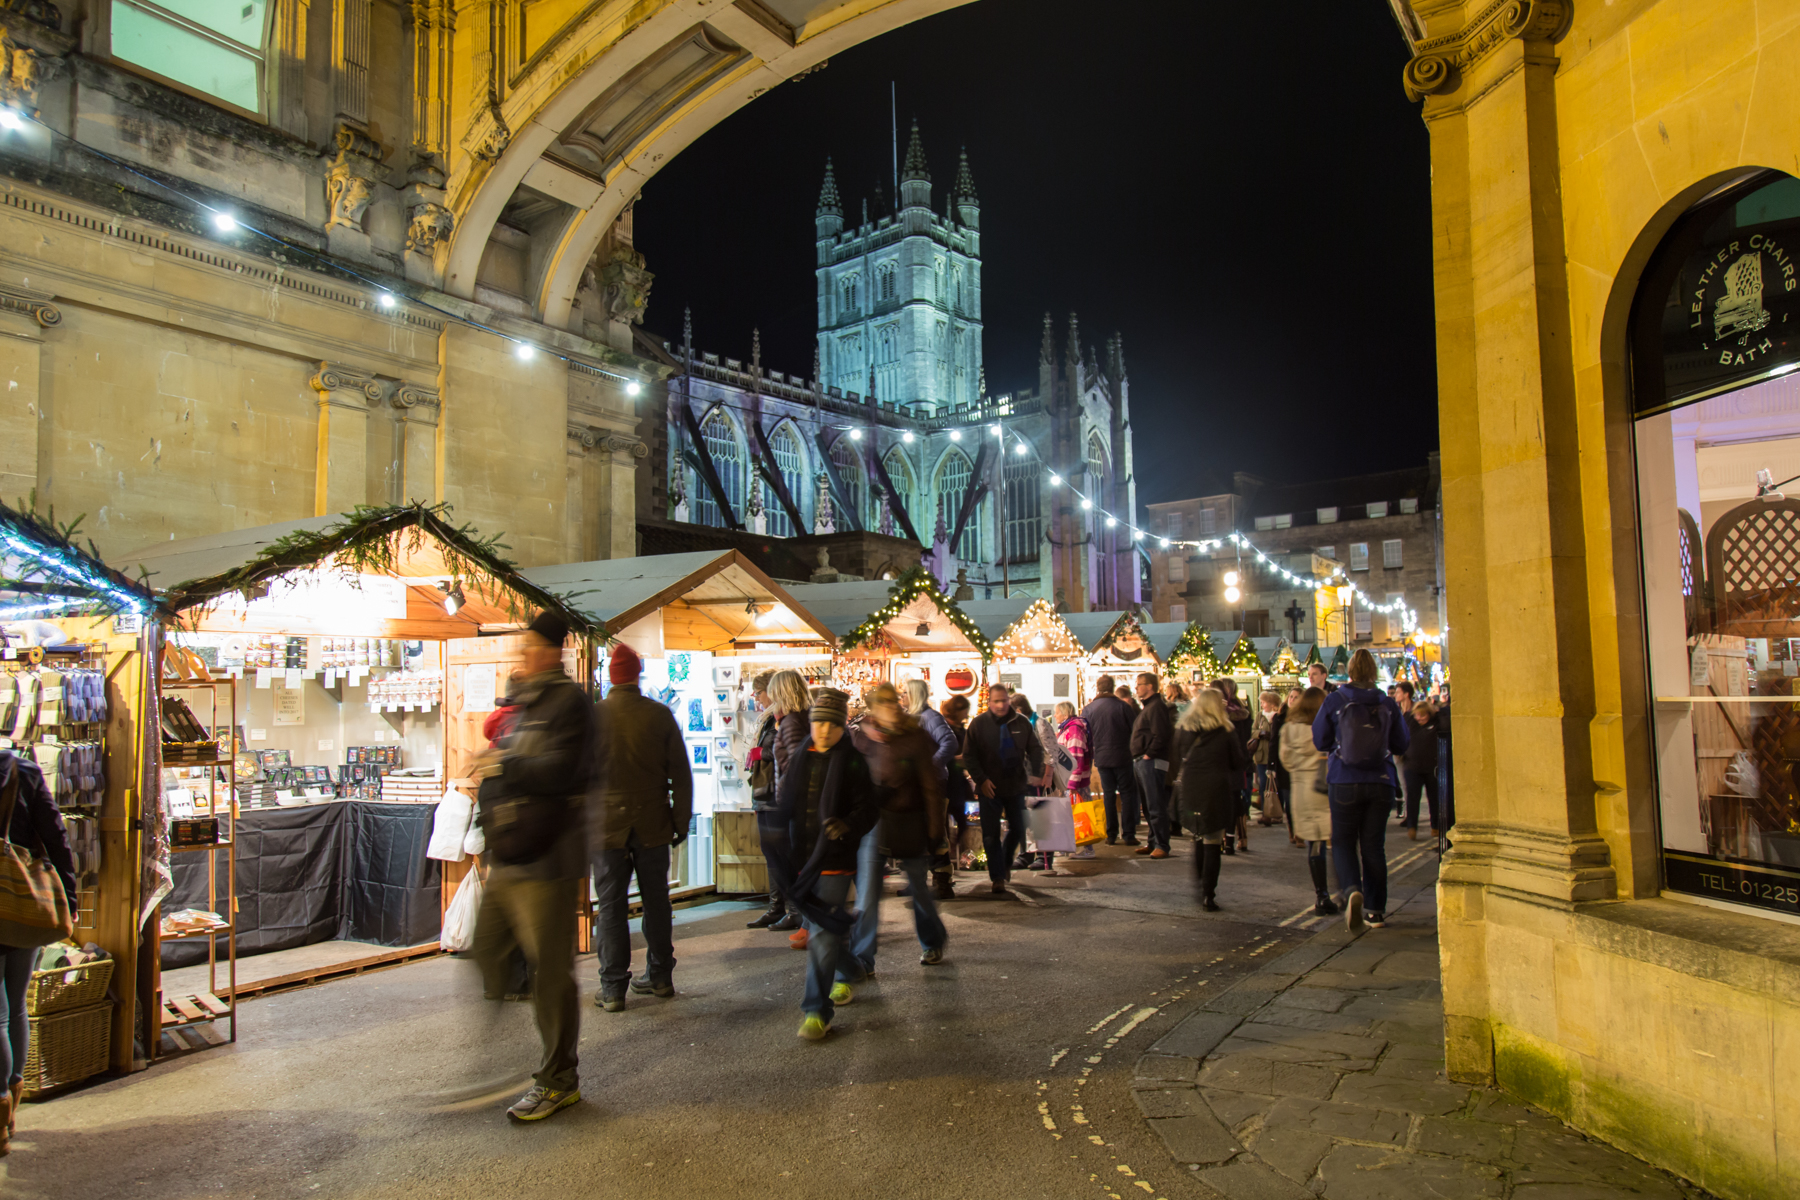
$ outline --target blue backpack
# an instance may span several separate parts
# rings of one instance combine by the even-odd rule
[[[1351,701],[1339,712],[1337,731],[1337,756],[1344,765],[1353,769],[1375,772],[1385,771],[1388,752],[1391,714],[1381,700],[1371,701]]]

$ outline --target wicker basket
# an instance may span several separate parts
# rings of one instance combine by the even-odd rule
[[[107,1001],[87,1008],[30,1018],[30,1045],[22,1071],[25,1097],[29,1098],[85,1079],[108,1068],[113,1004]]]
[[[42,1016],[92,1005],[105,999],[114,964],[110,957],[90,963],[52,970],[34,971],[26,988],[26,1010],[29,1016]]]

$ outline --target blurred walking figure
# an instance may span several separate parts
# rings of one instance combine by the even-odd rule
[[[1248,759],[1253,724],[1252,717],[1240,701],[1236,680],[1226,677],[1214,679],[1210,687],[1220,692],[1225,704],[1227,715]],[[1232,828],[1227,830],[1224,840],[1223,854],[1233,856],[1236,847],[1241,847],[1247,854],[1247,819],[1250,808],[1249,788],[1250,780],[1247,772],[1239,788],[1239,815]]]
[[[671,850],[686,841],[692,813],[693,782],[684,739],[668,707],[640,692],[641,659],[629,646],[619,644],[609,659],[610,691],[601,705],[601,733],[606,766],[593,851],[598,907],[600,991],[596,1001],[609,1013],[624,1008],[627,983],[634,993],[673,997],[672,911],[668,884]],[[642,932],[647,946],[645,974],[632,980],[628,906],[629,882],[635,873],[642,909]]]
[[[1312,726],[1326,695],[1317,687],[1308,687],[1295,704],[1281,730],[1280,758],[1290,777],[1290,814],[1294,836],[1302,841],[1307,849],[1309,869],[1316,894],[1315,915],[1330,916],[1340,911],[1331,898],[1327,877],[1331,832],[1331,816],[1326,775],[1327,755],[1313,744]]]
[[[1174,727],[1170,707],[1160,694],[1157,675],[1141,672],[1137,677],[1137,695],[1142,707],[1133,725],[1130,746],[1138,789],[1148,820],[1147,845],[1136,852],[1154,859],[1170,858],[1170,819],[1166,781],[1172,752]]]
[[[819,688],[812,697],[809,737],[787,764],[777,793],[781,815],[789,822],[792,848],[787,890],[806,920],[808,958],[799,1037],[817,1041],[827,1036],[836,1007],[852,1002],[853,991],[839,976],[860,972],[847,944],[855,918],[843,908],[858,869],[859,848],[865,836],[875,828],[880,814],[880,798],[866,758],[846,735],[848,696],[837,689]]]
[[[1066,775],[1065,785],[1070,806],[1089,797],[1092,777],[1092,765],[1089,744],[1089,730],[1086,721],[1078,715],[1072,703],[1065,701],[1057,704],[1053,712],[1057,743],[1056,752],[1058,766]],[[1081,847],[1069,857],[1077,859],[1091,859],[1097,856],[1090,843]]]
[[[978,792],[984,844],[992,892],[1005,893],[1011,863],[1025,836],[1024,798],[1031,780],[1042,776],[1044,767],[1043,750],[1028,720],[1011,709],[1008,691],[1002,684],[989,687],[987,708],[970,723],[965,742],[965,761]],[[1007,831],[1002,839],[1000,825],[1004,817]]]
[[[935,760],[939,747],[912,714],[903,709],[897,690],[884,682],[870,691],[867,698],[868,714],[853,735],[856,747],[867,759],[875,784],[881,791],[881,812],[877,835],[882,854],[894,860],[907,879],[923,966],[941,963],[946,936],[928,880],[932,855],[942,842],[946,812],[941,777]],[[862,966],[872,970],[872,959]],[[859,893],[858,905],[867,903]],[[839,976],[842,983],[856,982]]]
[[[977,798],[966,767],[966,736],[971,704],[966,696],[950,696],[940,706],[940,711],[959,748],[949,767],[947,798],[950,819],[947,823],[946,832],[950,859],[949,868],[940,873],[934,871],[937,897],[942,900],[956,898],[952,883],[952,871],[961,863],[963,834],[971,825],[967,806]]]
[[[1135,710],[1115,693],[1113,676],[1103,675],[1096,680],[1096,696],[1080,713],[1087,727],[1092,766],[1103,792],[1106,826],[1107,844],[1137,845],[1139,809],[1133,772],[1130,739]]]
[[[933,743],[932,763],[938,775],[940,795],[944,811],[938,823],[939,835],[931,850],[931,872],[936,899],[954,898],[952,882],[952,849],[950,842],[951,773],[961,750],[961,736],[940,713],[930,707],[930,686],[921,678],[906,681],[905,709]]]
[[[1408,719],[1414,726],[1407,731],[1411,736],[1401,766],[1404,791],[1404,824],[1410,840],[1417,840],[1420,794],[1424,793],[1428,805],[1427,818],[1433,839],[1441,835],[1440,814],[1440,793],[1438,783],[1439,743],[1434,719],[1437,711],[1430,701],[1421,700],[1406,706]]]
[[[1173,741],[1176,777],[1172,785],[1180,799],[1184,826],[1195,831],[1199,839],[1199,853],[1195,856],[1196,875],[1203,911],[1220,911],[1216,899],[1224,837],[1237,818],[1238,790],[1248,761],[1229,719],[1223,696],[1213,688],[1198,690],[1181,720]]]
[[[1387,870],[1384,841],[1387,815],[1393,797],[1392,756],[1406,753],[1410,733],[1394,701],[1379,690],[1377,666],[1368,650],[1357,650],[1350,660],[1348,683],[1326,697],[1313,723],[1314,746],[1330,754],[1328,771],[1332,851],[1340,885],[1345,891],[1346,925],[1351,930],[1385,925]]]
[[[598,770],[594,712],[585,692],[563,673],[562,649],[569,627],[556,613],[539,612],[525,632],[521,666],[510,696],[518,711],[510,738],[479,756],[473,773],[479,778],[479,814],[490,866],[477,917],[473,949],[489,996],[504,995],[509,958],[516,947],[522,949],[534,976],[533,1005],[543,1051],[534,1086],[508,1109],[508,1116],[521,1121],[541,1120],[580,1100],[577,1066],[580,1009],[573,973],[579,881],[586,868],[585,809]]]
[[[1273,689],[1266,689],[1259,695],[1259,712],[1254,724],[1249,746],[1255,779],[1255,790],[1260,799],[1262,809],[1257,823],[1265,827],[1283,822],[1282,803],[1276,777],[1280,769],[1279,752],[1279,731],[1283,722],[1284,712],[1281,695]]]
[[[758,733],[756,752],[759,761],[751,776],[759,839],[770,876],[770,906],[764,914],[748,925],[752,928],[766,927],[782,933],[800,930],[798,910],[784,892],[782,882],[791,854],[787,824],[778,815],[777,791],[781,775],[792,756],[807,736],[810,696],[801,675],[788,669],[769,675],[761,702],[767,705]],[[758,781],[767,785],[760,791]]]

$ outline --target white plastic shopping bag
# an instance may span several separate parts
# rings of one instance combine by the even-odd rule
[[[447,862],[460,862],[466,858],[464,843],[470,826],[473,812],[473,801],[459,789],[452,787],[446,789],[436,809],[427,851],[427,858]]]
[[[1026,810],[1032,843],[1037,850],[1059,853],[1073,853],[1076,849],[1072,806],[1065,798],[1049,797]]]
[[[472,868],[461,882],[444,916],[440,938],[441,948],[448,952],[464,952],[472,949],[483,887],[479,871]]]

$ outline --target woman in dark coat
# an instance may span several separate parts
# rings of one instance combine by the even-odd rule
[[[1220,911],[1215,899],[1223,842],[1239,819],[1239,799],[1249,759],[1227,712],[1225,698],[1214,688],[1198,690],[1177,726],[1173,753],[1177,774],[1170,784],[1179,801],[1184,828],[1194,830],[1201,843],[1201,853],[1195,856],[1202,909],[1209,912]]]
[[[1228,720],[1245,753],[1245,775],[1238,785],[1237,815],[1231,826],[1226,829],[1223,839],[1223,854],[1235,854],[1234,844],[1248,853],[1247,818],[1250,810],[1249,745],[1253,730],[1254,718],[1241,702],[1236,681],[1226,676],[1212,681],[1211,688],[1220,693]]]
[[[53,867],[74,911],[77,893],[74,864],[62,818],[50,795],[38,764],[0,748],[0,808],[11,812],[4,835],[18,847],[40,848]],[[4,1068],[6,1090],[0,1093],[0,1155],[6,1154],[23,1088],[23,1070],[28,1056],[30,1032],[25,993],[40,951],[34,947],[15,948],[0,946],[0,1019],[6,1023],[0,1037],[0,1068]]]

